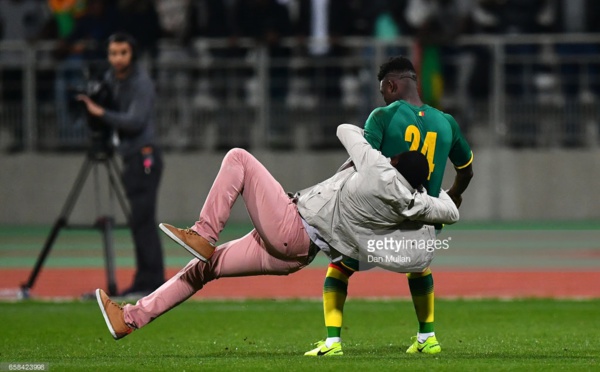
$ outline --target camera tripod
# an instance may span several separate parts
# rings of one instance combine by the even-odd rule
[[[91,170],[95,170],[94,174],[97,178],[96,171],[99,165],[104,165],[108,176],[109,186],[109,197],[112,205],[112,191],[116,196],[127,221],[125,228],[129,226],[130,214],[119,181],[119,170],[112,150],[100,150],[93,148],[88,151],[85,161],[81,168],[59,216],[53,226],[27,282],[21,286],[21,298],[29,298],[30,292],[47,257],[60,231],[64,228],[100,229],[103,237],[104,255],[108,294],[116,295],[116,288],[114,257],[113,240],[112,232],[115,227],[121,227],[115,225],[115,220],[112,215],[98,216],[94,225],[69,225],[68,220]],[[96,186],[96,200],[99,201],[98,189]]]

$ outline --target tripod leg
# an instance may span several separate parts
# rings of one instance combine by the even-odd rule
[[[101,222],[102,226],[103,240],[104,244],[105,266],[107,277],[107,287],[109,295],[117,295],[117,289],[115,275],[114,253],[113,238],[112,231],[113,233],[114,219],[111,217],[104,217]]]
[[[109,158],[106,164],[107,168],[107,172],[109,177],[110,185],[114,191],[117,196],[119,203],[127,221],[127,224],[130,225],[131,217],[127,202],[123,193],[122,185],[119,181],[119,176],[120,172],[114,158]]]
[[[21,286],[21,290],[23,298],[28,298],[30,289],[32,288],[43,265],[61,229],[67,225],[68,218],[82,189],[82,187],[90,171],[91,167],[90,159],[86,158],[79,172],[74,185],[71,190],[63,207],[60,215],[56,221],[48,237],[32,271],[27,282]]]
[[[29,298],[30,293],[29,292],[33,286],[42,267],[51,249],[53,244],[59,233],[62,228],[66,226],[67,220],[65,217],[61,216],[56,221],[48,237],[32,271],[27,282],[21,286],[21,294],[23,298]]]
[[[115,275],[114,253],[112,235],[115,224],[115,219],[109,216],[107,221],[104,225],[104,247],[107,281],[107,287],[110,293],[116,296],[117,290]],[[130,226],[130,215],[126,201],[121,188],[120,187],[118,166],[117,168],[114,158],[110,157],[106,160],[105,164],[109,181],[109,188],[113,190],[116,195],[127,222],[127,225]]]

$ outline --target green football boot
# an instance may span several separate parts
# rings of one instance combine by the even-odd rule
[[[343,354],[341,342],[337,342],[333,343],[330,347],[327,347],[324,340],[315,342],[316,348],[309,351],[304,354],[306,356],[327,356],[325,357],[334,356],[342,356]]]
[[[441,347],[437,340],[435,336],[432,336],[426,339],[426,341],[422,343],[419,343],[416,336],[411,337],[412,344],[406,351],[406,353],[413,354],[417,353],[432,354],[436,354],[441,352]]]

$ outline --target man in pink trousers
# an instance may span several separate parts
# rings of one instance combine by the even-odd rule
[[[429,173],[428,162],[422,154],[414,151],[404,153],[390,159],[384,157],[367,143],[360,128],[343,123],[338,129],[338,136],[354,161],[354,166],[311,188],[297,200],[291,198],[261,163],[245,150],[233,149],[227,153],[202,209],[198,221],[190,229],[181,229],[165,224],[159,226],[165,233],[196,257],[174,276],[151,294],[141,299],[134,305],[129,304],[122,307],[111,300],[102,289],[96,291],[97,300],[108,328],[114,338],[119,339],[140,328],[187,299],[209,282],[217,278],[262,275],[287,275],[308,266],[320,248],[326,252],[328,243],[344,255],[355,256],[360,248],[356,237],[365,232],[364,223],[395,232],[402,221],[415,220],[427,223],[452,223],[458,221],[458,211],[450,198],[442,191],[439,198],[430,197],[420,187]],[[243,198],[254,228],[247,236],[214,247],[230,215],[231,208],[239,195]],[[333,230],[328,232],[333,220],[337,221]],[[360,213],[364,216],[357,219],[352,217]],[[377,214],[367,208],[377,208]]]
[[[235,148],[228,152],[223,160],[221,168],[214,182],[201,211],[199,219],[192,228],[184,230],[180,239],[203,242],[206,247],[203,260],[196,258],[192,260],[179,272],[150,295],[139,300],[136,305],[125,305],[122,311],[124,316],[122,321],[112,314],[121,312],[119,305],[113,302],[103,308],[114,323],[108,325],[114,338],[122,338],[133,330],[144,326],[154,319],[187,299],[203,287],[206,282],[223,277],[262,275],[286,275],[299,270],[309,264],[316,253],[316,249],[311,253],[311,242],[305,230],[296,205],[279,184],[261,163],[249,153],[244,150]],[[213,246],[219,239],[219,235],[228,219],[233,205],[239,195],[242,196],[255,229],[243,237],[221,245],[215,250]],[[97,290],[100,302],[105,303],[108,297],[101,290]],[[161,223],[161,229],[165,230],[165,226],[172,227]]]

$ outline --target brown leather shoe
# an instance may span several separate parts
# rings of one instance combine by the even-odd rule
[[[161,223],[159,226],[163,232],[201,261],[207,262],[213,254],[216,248],[204,238],[191,229],[180,229],[168,224]]]
[[[107,326],[114,339],[117,340],[124,337],[133,331],[133,328],[129,327],[125,322],[122,306],[119,305],[110,299],[106,293],[101,289],[96,289],[96,295],[97,301]]]

